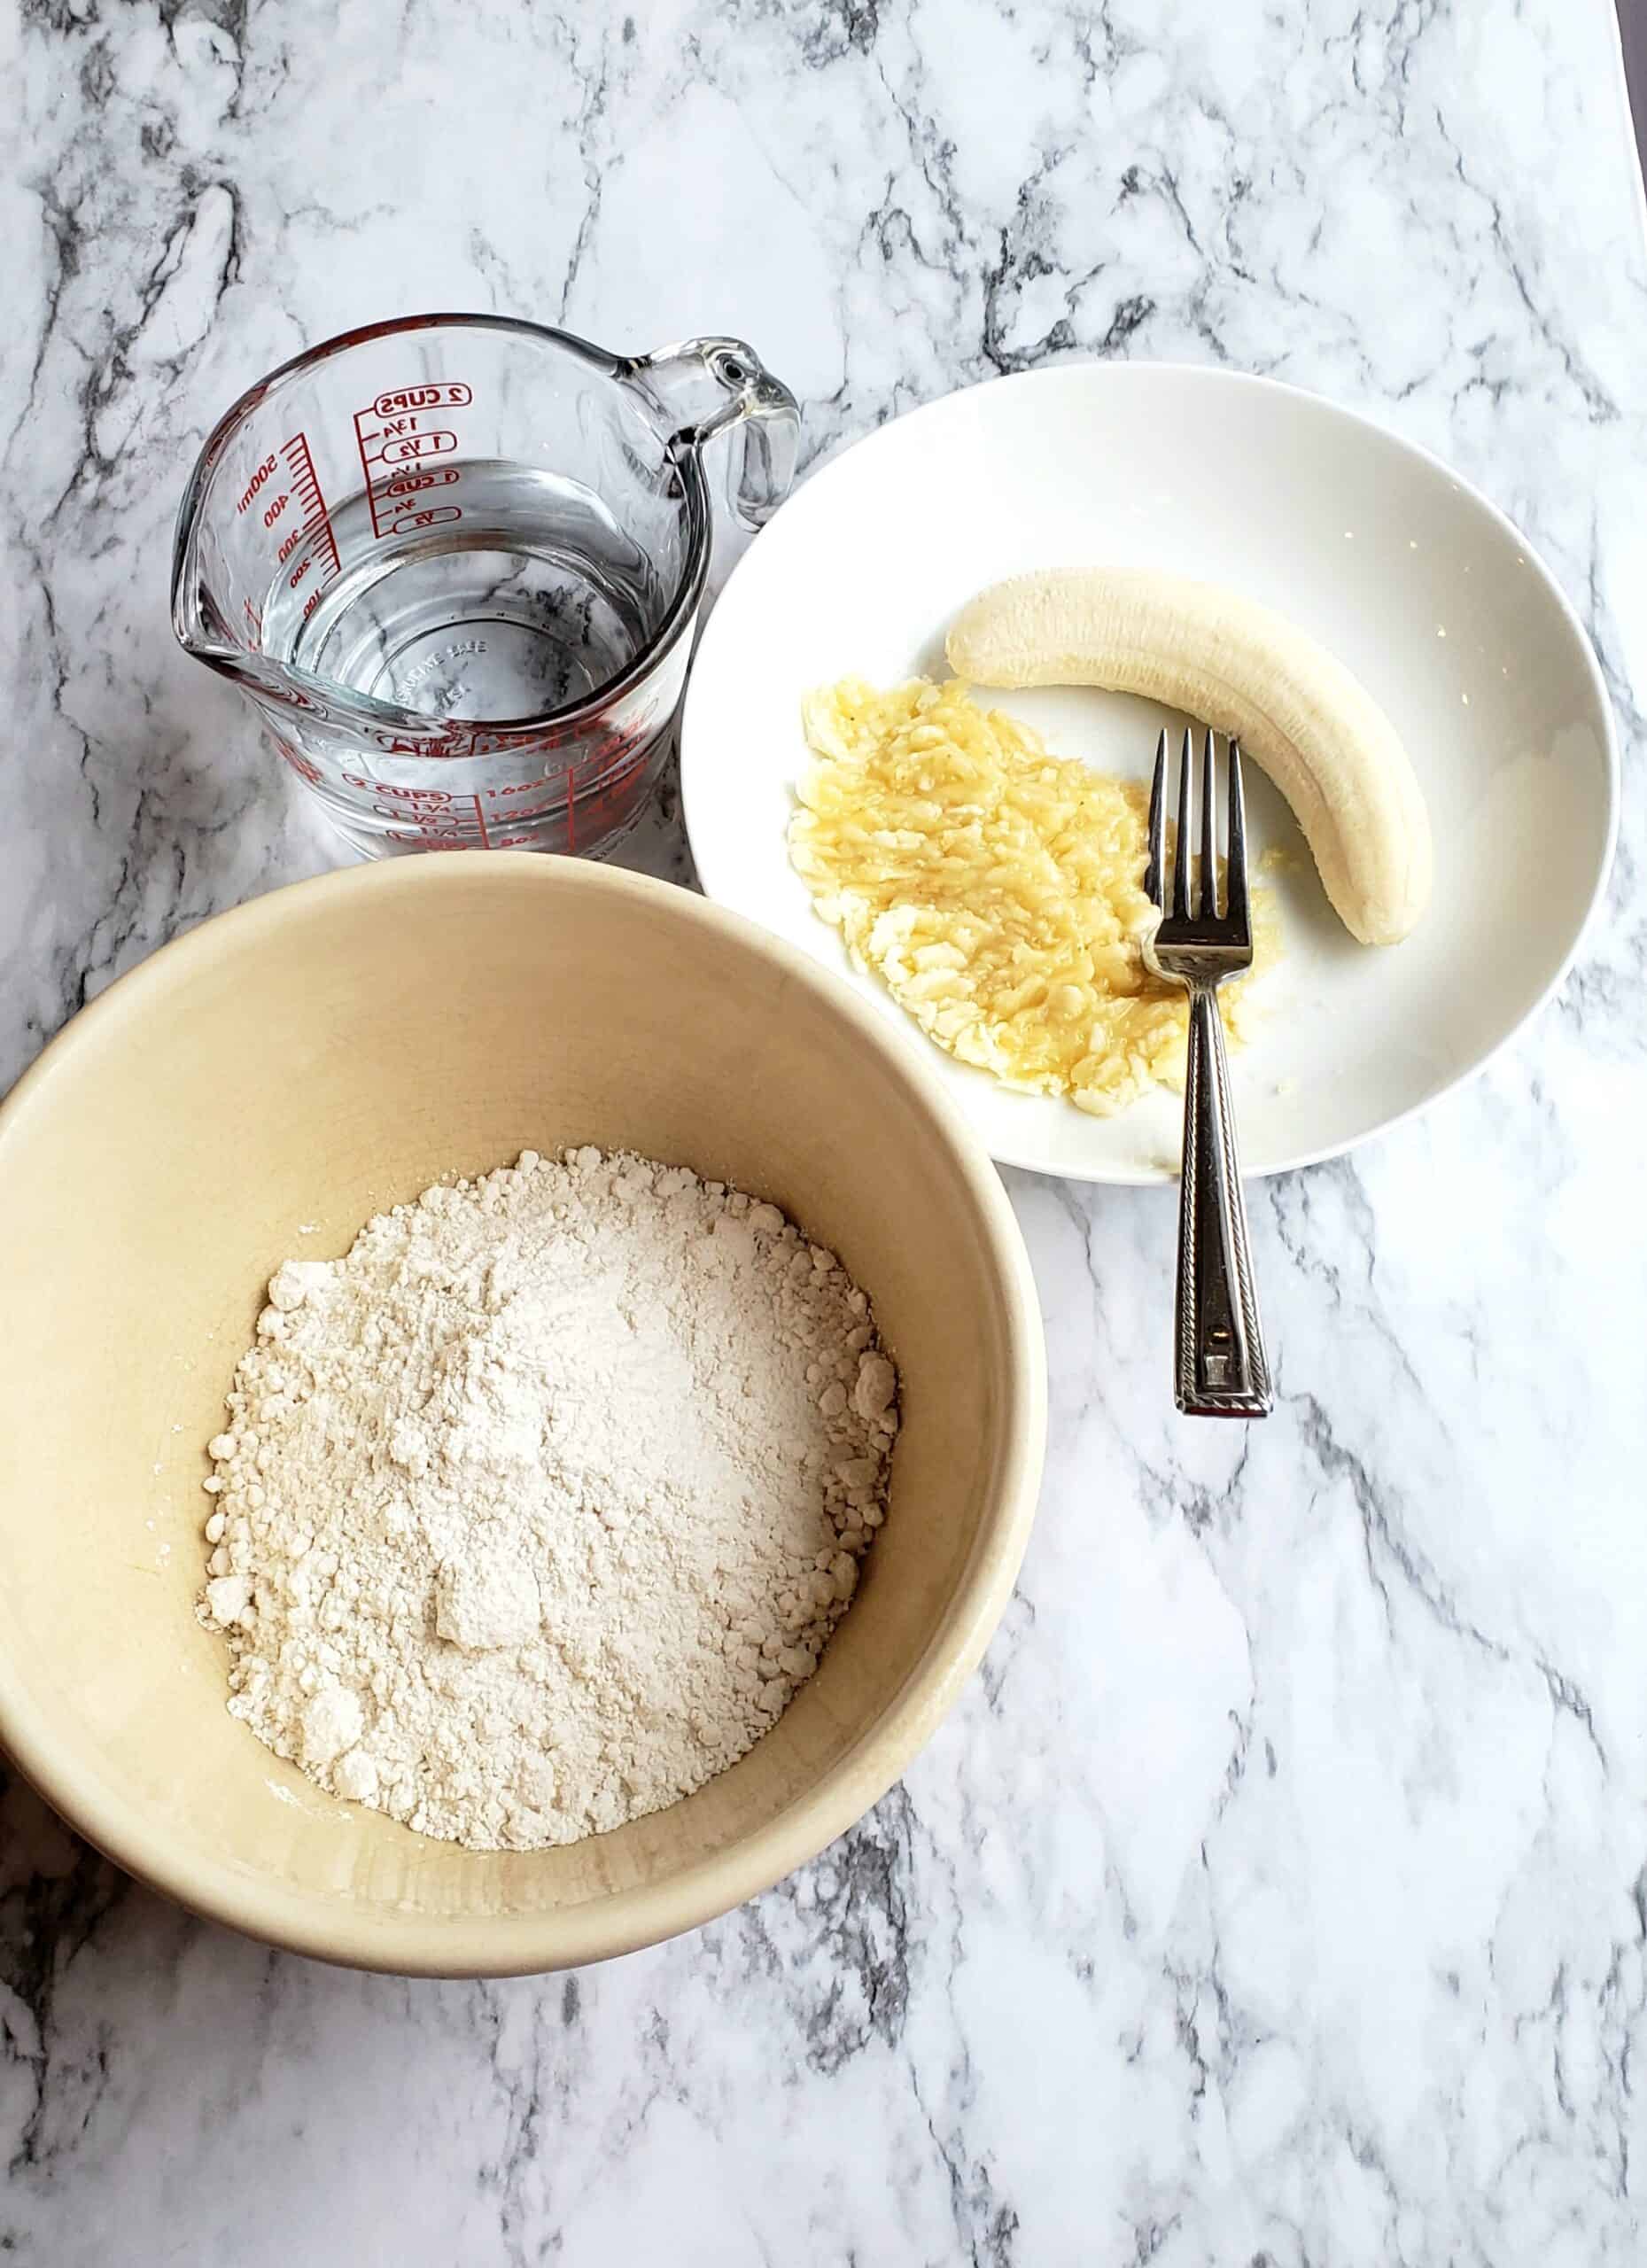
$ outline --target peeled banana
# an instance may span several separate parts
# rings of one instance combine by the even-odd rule
[[[1155,571],[1103,568],[1028,573],[991,586],[961,609],[947,636],[947,659],[958,676],[981,686],[1004,688],[1086,684],[1145,695],[1231,735],[1269,773],[1297,816],[1331,903],[1353,936],[1365,944],[1396,944],[1418,924],[1430,897],[1433,856],[1428,814],[1409,757],[1388,719],[1348,667],[1279,614],[1221,586]]]

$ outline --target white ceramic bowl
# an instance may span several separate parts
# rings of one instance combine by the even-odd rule
[[[897,1777],[956,1695],[1009,1597],[1034,1508],[1045,1418],[1045,1356],[1029,1260],[998,1177],[912,1054],[888,1041],[851,995],[776,942],[685,891],[583,863],[504,852],[363,867],[280,890],[199,928],[115,985],[70,1025],[0,1110],[0,1740],[71,1822],[126,1867],[200,1911],[289,1948],[363,1966],[422,1973],[516,1973],[587,1961],[694,1926],[771,1884],[848,1827]],[[533,1852],[468,1852],[320,1791],[227,1713],[227,1646],[193,1615],[204,1573],[205,1452],[272,1270],[284,1256],[341,1254],[368,1216],[447,1174],[584,1140],[683,1162],[774,1199],[837,1250],[872,1294],[904,1382],[890,1508],[853,1604],[791,1708],[740,1762],[681,1802],[610,1833]]]
[[[1398,949],[1359,947],[1331,914],[1290,813],[1266,781],[1249,771],[1249,829],[1258,849],[1284,844],[1297,853],[1290,872],[1262,877],[1278,898],[1286,938],[1260,1037],[1233,1064],[1245,1167],[1271,1172],[1346,1150],[1429,1101],[1484,1063],[1560,982],[1605,882],[1616,827],[1620,760],[1609,705],[1587,637],[1550,575],[1503,516],[1431,456],[1325,401],[1269,381],[1200,369],[1104,363],[1017,376],[953,395],[881,429],[811,478],[739,565],[709,623],[688,689],[681,743],[685,812],[707,891],[841,971],[934,1063],[998,1160],[1111,1183],[1155,1181],[1177,1172],[1180,1103],[1159,1092],[1108,1122],[1087,1118],[1063,1101],[1014,1095],[931,1048],[874,981],[851,970],[837,934],[820,921],[786,855],[785,831],[804,750],[798,705],[807,687],[851,673],[889,683],[918,672],[944,676],[943,635],[957,607],[998,577],[1047,565],[1125,562],[1226,580],[1296,620],[1358,673],[1403,735],[1426,795],[1437,843],[1436,895],[1421,928]],[[1130,697],[1076,689],[985,696],[1036,725],[1057,750],[1118,773],[1146,776],[1165,711]]]

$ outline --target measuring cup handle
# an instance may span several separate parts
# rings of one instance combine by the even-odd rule
[[[740,428],[742,440],[734,456],[730,492],[734,508],[746,525],[758,530],[772,517],[789,492],[796,465],[800,421],[797,405],[790,391],[768,371],[747,343],[730,337],[708,337],[685,341],[631,361],[625,374],[668,416],[682,418],[670,439],[672,450],[695,454],[719,435]]]

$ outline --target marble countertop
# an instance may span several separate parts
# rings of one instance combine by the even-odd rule
[[[415,1984],[327,1971],[197,1922],[116,1875],[14,1784],[0,1814],[0,2254],[45,2268],[447,2268],[455,2263],[1242,2264],[1636,2262],[1647,2245],[1647,1227],[1641,1207],[1647,835],[1635,777],[1609,909],[1558,1001],[1480,1080],[1352,1159],[1254,1187],[1252,1222],[1282,1394],[1263,1429],[1196,1428],[1170,1413],[1160,1310],[1176,1231],[1173,1197],[1012,1177],[1049,1330],[1053,1420],[1045,1493],[1019,1592],[986,1666],[903,1785],[812,1867],[698,1936],[585,1973],[500,1985]],[[205,427],[252,377],[328,331],[423,306],[477,306],[540,316],[626,349],[711,328],[745,333],[804,398],[814,454],[957,384],[1072,354],[1211,360],[1316,386],[1449,456],[1529,532],[1596,637],[1635,773],[1647,673],[1647,260],[1612,19],[1603,0],[1356,5],[1349,0],[772,5],[421,1],[398,12],[276,8],[269,0],[42,0],[12,39],[4,168],[8,315],[1,358],[9,803],[0,841],[0,1084],[110,979],[194,920],[340,857],[229,691],[173,650],[165,604],[172,513]],[[640,855],[683,871],[667,817]]]

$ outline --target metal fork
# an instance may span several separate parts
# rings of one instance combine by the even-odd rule
[[[1193,734],[1184,733],[1170,913],[1166,911],[1164,846],[1168,734],[1161,731],[1151,795],[1146,892],[1164,916],[1144,949],[1146,964],[1158,974],[1185,984],[1190,997],[1176,1312],[1176,1401],[1184,1414],[1252,1418],[1269,1415],[1273,1398],[1252,1270],[1223,1028],[1216,1001],[1216,986],[1252,963],[1253,952],[1247,882],[1239,744],[1230,742],[1228,769],[1228,843],[1224,912],[1217,911],[1214,810],[1215,754],[1213,733],[1205,734],[1200,801],[1200,839],[1198,910],[1191,914]]]

